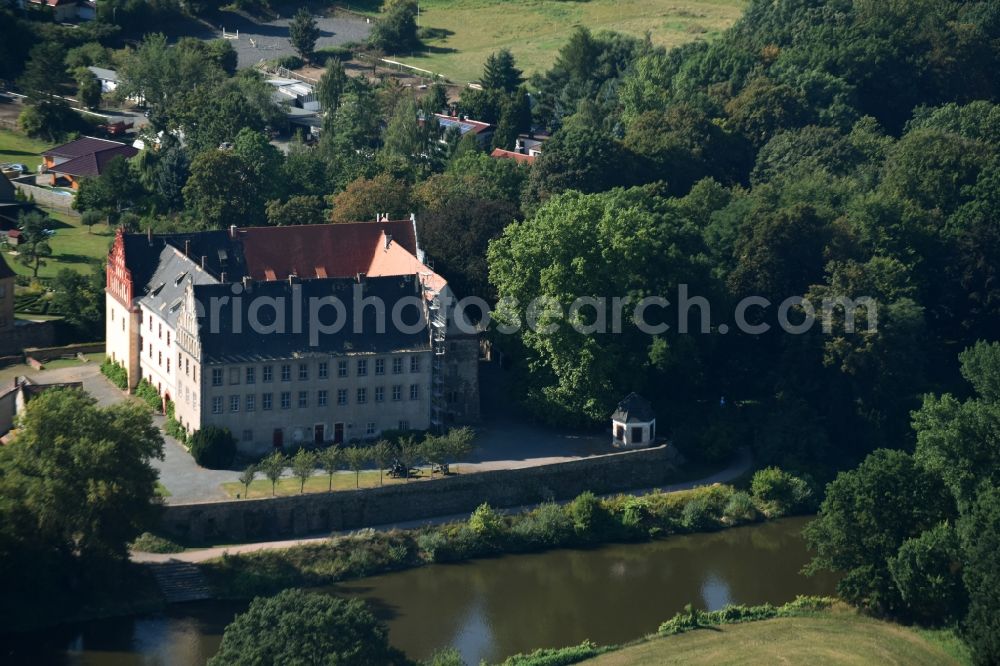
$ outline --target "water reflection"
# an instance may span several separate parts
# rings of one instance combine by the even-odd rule
[[[718,533],[670,538],[656,543],[611,546],[588,550],[560,551],[422,568],[335,586],[332,592],[360,596],[371,603],[375,612],[389,624],[391,641],[414,658],[423,658],[442,646],[455,645],[468,664],[500,660],[515,652],[574,644],[586,639],[605,644],[631,640],[651,631],[688,603],[709,610],[731,603],[783,603],[798,594],[826,594],[833,591],[833,577],[806,578],[797,573],[808,558],[800,533],[806,519],[791,519]],[[203,663],[217,650],[222,630],[244,604],[202,603],[176,607],[168,614],[85,623],[11,639],[0,639],[0,663],[99,666],[189,666]]]

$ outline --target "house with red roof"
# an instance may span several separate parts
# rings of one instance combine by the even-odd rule
[[[117,157],[128,159],[138,154],[139,150],[130,145],[94,137],[81,137],[81,138],[53,148],[42,153],[45,170],[51,175],[51,185],[69,187],[77,190],[81,179],[101,175],[111,161]]]

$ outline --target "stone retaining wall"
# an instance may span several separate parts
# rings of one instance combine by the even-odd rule
[[[77,213],[72,207],[75,196],[68,193],[61,193],[48,188],[35,186],[35,175],[14,179],[11,183],[26,196],[32,199],[37,204],[56,209],[73,214]]]
[[[9,356],[19,355],[23,359],[23,350],[27,347],[31,347],[51,345],[55,341],[56,333],[55,325],[53,321],[33,322],[17,320],[14,329],[0,337],[0,355]]]
[[[570,499],[587,490],[600,494],[665,484],[669,473],[676,467],[678,455],[673,447],[662,446],[528,468],[465,474],[429,481],[422,481],[362,490],[317,493],[286,497],[166,506],[161,519],[162,533],[189,544],[273,540],[469,512],[485,501],[496,507],[512,507],[544,501]]]

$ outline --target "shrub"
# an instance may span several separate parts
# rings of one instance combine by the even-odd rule
[[[766,604],[756,606],[736,605],[728,605],[717,611],[701,611],[688,604],[684,610],[660,625],[658,633],[662,635],[674,635],[701,627],[756,621],[779,617],[792,617],[806,615],[828,608],[834,603],[835,599],[827,597],[807,597],[799,596],[793,601],[779,607]]]
[[[711,529],[716,527],[716,520],[706,500],[702,498],[696,498],[689,501],[684,507],[681,522],[684,527],[691,531],[701,531]]]
[[[514,517],[511,532],[522,547],[533,549],[562,545],[570,541],[574,534],[573,524],[566,512],[562,507],[552,502],[546,502],[530,512]]]
[[[806,481],[776,467],[767,467],[756,472],[753,476],[751,483],[751,489],[754,501],[759,510],[765,515],[770,518],[785,516],[809,508],[812,492]]]
[[[131,543],[131,550],[152,553],[175,553],[184,551],[184,547],[166,538],[155,535],[149,532],[144,532]]]
[[[175,405],[173,401],[167,401],[166,412],[166,421],[164,429],[166,434],[186,444],[188,437],[187,431],[175,417]]]
[[[470,516],[468,523],[470,529],[487,544],[499,544],[506,530],[503,515],[498,512],[487,503],[482,503]]]
[[[342,46],[328,46],[314,49],[314,61],[324,63],[330,58],[334,58],[343,61],[347,61],[353,59],[353,51],[349,48]]]
[[[163,407],[163,402],[161,397],[156,388],[147,380],[144,377],[139,383],[134,394],[153,409],[155,412],[159,413]]]
[[[540,649],[528,654],[518,654],[507,658],[500,666],[563,666],[576,663],[602,654],[605,650],[588,641],[584,641],[581,645],[554,649]]]
[[[435,651],[430,657],[422,662],[423,666],[465,666],[465,662],[463,661],[460,653],[457,649],[449,647]]]
[[[287,55],[289,56],[284,56],[271,61],[275,66],[293,70],[303,67],[306,63],[300,57],[293,55]]]
[[[101,373],[111,381],[115,386],[121,390],[127,390],[128,386],[128,379],[127,372],[123,365],[113,362],[109,356],[101,364],[100,369]]]
[[[215,426],[208,426],[192,434],[189,443],[191,454],[199,465],[211,469],[225,469],[231,466],[235,458],[236,452],[236,441],[228,429]]]
[[[612,522],[610,512],[592,492],[588,491],[579,495],[568,505],[567,510],[573,526],[574,531],[578,536],[588,541],[594,541],[601,540],[607,537]]]
[[[732,523],[751,522],[756,520],[758,516],[757,510],[749,493],[742,491],[737,491],[731,495],[723,511],[723,516]]]

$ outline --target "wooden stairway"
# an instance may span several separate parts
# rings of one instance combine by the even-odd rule
[[[171,560],[167,562],[148,565],[167,603],[178,603],[209,599],[213,596],[205,579],[198,567],[190,563],[175,560]]]

